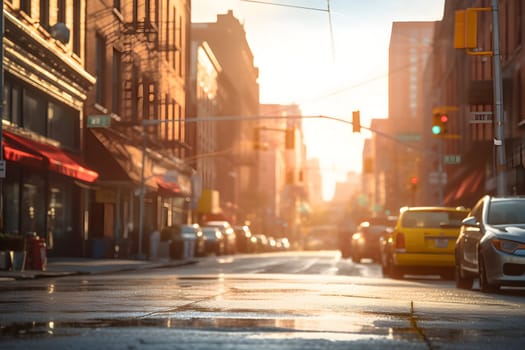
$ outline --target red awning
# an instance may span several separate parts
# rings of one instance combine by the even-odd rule
[[[480,185],[483,178],[483,173],[479,172],[470,175],[464,180],[463,181],[460,186],[454,197],[456,200],[467,194],[469,194],[473,193],[477,190]]]
[[[38,155],[30,153],[20,149],[16,148],[17,147],[7,140],[3,139],[2,141],[4,152],[4,158],[10,161],[23,163],[27,165],[37,166],[41,166],[44,162],[44,158]]]
[[[155,176],[155,180],[160,191],[166,194],[181,195],[182,195],[182,190],[179,184],[176,182],[167,181],[163,176]]]
[[[4,136],[8,145],[19,145],[35,153],[37,157],[41,156],[45,158],[49,169],[58,173],[87,182],[94,182],[98,177],[98,173],[82,166],[80,161],[77,157],[66,152],[57,147],[32,140],[4,131]]]

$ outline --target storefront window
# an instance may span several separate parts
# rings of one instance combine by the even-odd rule
[[[9,205],[5,205],[4,210],[4,232],[11,233],[20,233],[19,222],[20,198],[20,190],[19,183],[20,171],[18,167],[8,164],[7,178],[4,181],[4,203],[9,203]]]
[[[45,232],[45,192],[44,181],[42,177],[32,174],[24,177],[22,189],[21,223],[21,228],[22,234],[35,233],[42,237]]]
[[[67,246],[67,241],[73,238],[68,236],[72,230],[72,217],[71,213],[72,203],[72,196],[71,185],[62,181],[61,183],[59,176],[52,176],[51,178],[49,190],[49,197],[47,215],[47,242],[50,249],[53,249],[59,240],[65,246]]]

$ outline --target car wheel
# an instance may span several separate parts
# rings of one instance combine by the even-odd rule
[[[499,285],[495,284],[488,283],[486,267],[483,256],[482,257],[480,253],[479,258],[479,280],[480,290],[483,292],[488,293],[495,292],[499,290]]]
[[[452,281],[455,279],[455,268],[448,268],[444,270],[443,270],[440,275],[442,279]]]
[[[462,289],[471,289],[473,284],[473,278],[465,277],[464,277],[459,263],[455,263],[455,283],[457,288]]]
[[[392,257],[387,257],[386,259],[387,263],[385,267],[383,268],[387,271],[383,274],[391,278],[395,279],[399,279],[403,278],[404,274],[401,268],[398,267],[394,265]]]
[[[390,270],[390,277],[394,279],[402,279],[404,276],[402,269],[396,266],[391,265]]]

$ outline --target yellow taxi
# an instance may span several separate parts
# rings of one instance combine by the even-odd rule
[[[402,278],[405,274],[430,275],[437,274],[446,279],[453,279],[455,262],[454,257],[455,242],[458,236],[461,222],[470,211],[463,207],[402,207],[393,231],[381,238],[380,246],[381,260],[383,275],[395,278]]]

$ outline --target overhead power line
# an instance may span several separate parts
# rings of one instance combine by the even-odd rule
[[[272,5],[277,6],[294,8],[308,10],[320,11],[325,12],[329,12],[329,9],[318,8],[301,6],[297,5],[293,5],[280,3],[275,3],[266,1],[248,0],[242,0],[240,1],[255,3],[267,5]]]

